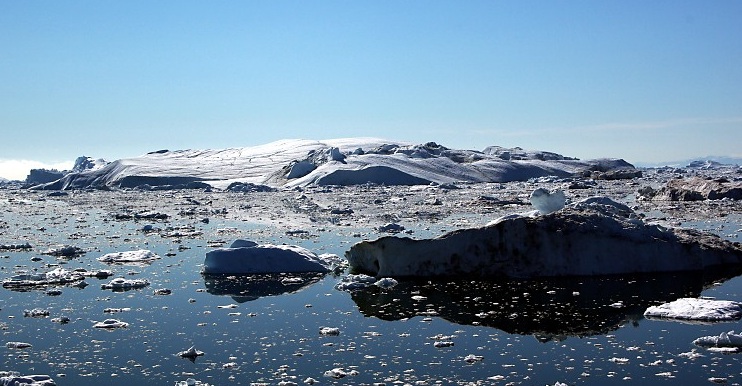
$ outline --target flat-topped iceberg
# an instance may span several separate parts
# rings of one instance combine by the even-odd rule
[[[276,273],[307,273],[314,272],[323,273],[330,272],[332,263],[337,257],[333,255],[317,255],[306,249],[298,246],[265,244],[259,245],[255,242],[244,240],[237,240],[228,248],[220,248],[207,252],[204,262],[202,273],[207,274],[253,274]]]
[[[98,261],[109,263],[148,263],[160,258],[158,255],[149,250],[145,250],[137,250],[121,252],[108,253],[98,258]]]
[[[682,298],[672,302],[650,307],[645,311],[644,316],[648,318],[676,319],[686,321],[711,322],[732,321],[742,319],[742,303],[731,301],[721,300],[690,298]]]
[[[363,241],[354,245],[346,254],[351,270],[379,277],[431,276],[463,276],[529,278],[536,277],[623,274],[704,270],[712,266],[742,265],[742,246],[722,239],[716,235],[685,229],[668,229],[642,221],[629,207],[604,197],[592,197],[566,206],[562,209],[545,215],[534,214],[505,216],[483,227],[457,230],[432,239],[419,240],[389,236],[372,241]]]

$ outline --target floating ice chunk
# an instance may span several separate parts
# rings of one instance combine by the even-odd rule
[[[247,245],[238,247],[226,248],[220,248],[207,252],[202,272],[206,274],[250,274],[273,273],[305,273],[314,272],[325,273],[330,271],[328,262],[321,257],[304,248],[298,246],[265,244],[261,245],[241,240],[237,240],[233,245]]]
[[[178,353],[178,356],[185,358],[195,358],[199,356],[203,356],[205,353],[196,349],[195,350],[195,346],[191,346],[188,350],[182,351]]]
[[[57,384],[47,375],[26,375],[22,376],[16,372],[0,372],[0,386],[54,386]]]
[[[340,334],[340,329],[335,327],[320,327],[319,331],[320,335],[331,336],[336,336]]]
[[[405,227],[399,224],[393,223],[389,223],[378,227],[377,229],[379,232],[388,233],[397,233],[401,232],[405,230]]]
[[[97,322],[92,326],[95,328],[110,329],[123,328],[127,328],[129,325],[129,323],[121,321],[117,319],[107,319],[101,322]]]
[[[530,199],[531,205],[542,214],[548,214],[564,208],[566,199],[563,191],[557,190],[551,192],[543,188],[538,188],[532,192]]]
[[[148,280],[144,279],[133,279],[115,278],[108,283],[100,285],[102,289],[123,290],[142,288],[146,287],[150,284]]]
[[[53,284],[64,284],[83,280],[83,275],[79,273],[68,271],[62,268],[57,268],[53,270],[45,273],[28,273],[28,272],[15,275],[7,279],[3,280],[2,285],[7,288],[48,285]]]
[[[698,338],[693,341],[693,344],[703,347],[716,347],[731,348],[742,349],[742,333],[736,334],[733,330],[728,332],[723,332],[718,336],[706,336]]]
[[[12,349],[20,349],[29,348],[33,346],[29,343],[21,342],[7,342],[5,347]]]
[[[175,383],[175,386],[210,386],[210,384],[199,381],[192,378],[188,378],[184,381],[179,381]]]
[[[476,355],[472,354],[470,354],[465,357],[464,356],[464,361],[466,361],[468,363],[473,363],[482,361],[484,359],[483,356]]]
[[[28,310],[24,310],[24,317],[46,317],[50,315],[50,313],[48,310],[39,308],[33,308],[35,309]]]
[[[383,278],[373,283],[378,287],[387,289],[391,288],[397,285],[398,281],[392,278]]]
[[[353,275],[355,274],[349,274],[342,279],[337,285],[336,283],[335,289],[342,291],[351,291],[368,287],[370,285],[374,284],[377,280],[375,277],[363,274]]]
[[[61,245],[49,249],[41,254],[61,257],[76,257],[87,253],[81,248],[69,245]]]
[[[160,258],[158,255],[149,250],[140,250],[136,250],[130,251],[109,253],[102,256],[96,260],[107,263],[121,263],[130,262],[135,263],[150,262]]]
[[[324,376],[336,379],[340,379],[345,377],[349,374],[342,368],[333,368],[335,369],[328,370],[324,372]]]
[[[659,318],[676,319],[688,321],[710,322],[729,321],[733,321],[742,318],[742,303],[731,301],[703,299],[689,298],[682,298],[675,301],[657,306],[651,306],[645,311],[644,316],[650,318]]]

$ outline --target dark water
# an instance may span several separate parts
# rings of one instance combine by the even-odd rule
[[[116,292],[99,288],[107,280],[85,279],[90,285],[83,289],[62,286],[60,296],[48,296],[45,288],[20,291],[0,289],[0,319],[3,344],[15,340],[34,345],[26,350],[4,348],[0,369],[51,375],[59,385],[167,385],[191,377],[215,385],[278,384],[285,380],[301,384],[310,376],[323,384],[495,384],[552,385],[557,381],[569,384],[654,384],[691,385],[708,384],[711,377],[727,378],[728,384],[742,383],[741,354],[720,354],[697,349],[702,356],[693,359],[680,355],[695,349],[691,341],[701,336],[741,329],[739,322],[710,325],[696,325],[643,319],[645,307],[686,296],[709,296],[740,301],[742,281],[737,272],[722,271],[705,274],[672,274],[605,278],[522,281],[474,281],[468,280],[404,281],[392,289],[371,288],[350,293],[333,289],[341,277],[308,275],[287,283],[282,275],[229,278],[204,277],[198,272],[205,253],[219,243],[240,237],[266,242],[299,244],[319,253],[342,253],[357,239],[352,237],[353,230],[317,232],[318,238],[294,239],[255,224],[212,221],[194,226],[205,234],[196,238],[166,238],[138,231],[146,222],[111,221],[107,212],[87,212],[61,219],[39,210],[22,219],[7,214],[2,244],[32,238],[32,244],[64,242],[89,250],[84,256],[64,260],[30,251],[0,251],[3,279],[18,269],[50,270],[57,263],[67,268],[114,269],[116,277],[147,278],[152,284],[145,289]],[[148,248],[164,257],[147,266],[108,266],[94,260],[106,252]],[[114,317],[130,323],[129,328],[107,331],[92,328],[94,322]],[[175,355],[193,345],[206,354],[193,361]],[[50,311],[49,318],[25,318],[22,311],[39,307]],[[340,367],[351,375],[341,379],[323,377],[325,371]],[[319,335],[320,327],[337,327],[341,333],[336,336]],[[52,317],[68,316],[72,322],[63,325],[51,322]],[[131,308],[118,314],[104,314],[105,308]],[[172,289],[172,295],[153,295],[157,288]],[[434,347],[438,340],[454,342],[450,347]],[[218,231],[226,227],[238,227],[238,231]],[[33,256],[43,257],[41,262],[31,262]]]

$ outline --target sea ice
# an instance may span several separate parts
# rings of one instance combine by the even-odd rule
[[[732,321],[742,319],[742,303],[731,301],[691,298],[682,298],[672,302],[650,307],[644,312],[644,316],[650,318],[658,318],[677,319],[687,321],[710,322]]]
[[[319,256],[308,250],[299,246],[266,244],[258,245],[250,241],[238,240],[229,248],[220,248],[207,252],[202,270],[203,274],[252,274],[275,273],[308,273],[312,272],[325,273],[330,272],[330,264],[324,255]]]
[[[48,285],[53,284],[64,284],[79,281],[84,279],[84,276],[78,272],[71,271],[61,268],[57,268],[53,270],[45,273],[22,273],[3,280],[2,285],[7,288]]]
[[[742,333],[736,334],[733,330],[728,332],[723,332],[717,336],[706,336],[695,339],[692,343],[698,346],[704,347],[729,348],[736,348],[737,350],[742,349]]]
[[[109,253],[102,256],[98,258],[98,261],[108,263],[123,263],[128,262],[135,263],[150,262],[160,258],[158,255],[149,250],[145,250],[136,250],[130,251]]]
[[[144,279],[133,279],[115,278],[108,283],[100,285],[102,289],[123,290],[131,289],[144,288],[150,284],[148,280]]]
[[[378,281],[375,277],[364,274],[350,274],[342,278],[340,282],[336,284],[335,289],[342,291],[351,291],[366,288],[371,285]]]

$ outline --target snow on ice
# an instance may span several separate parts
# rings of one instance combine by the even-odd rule
[[[650,318],[676,319],[687,321],[712,322],[730,321],[739,320],[742,316],[742,303],[731,301],[706,299],[688,298],[682,298],[672,302],[650,307],[645,311],[644,316]]]

